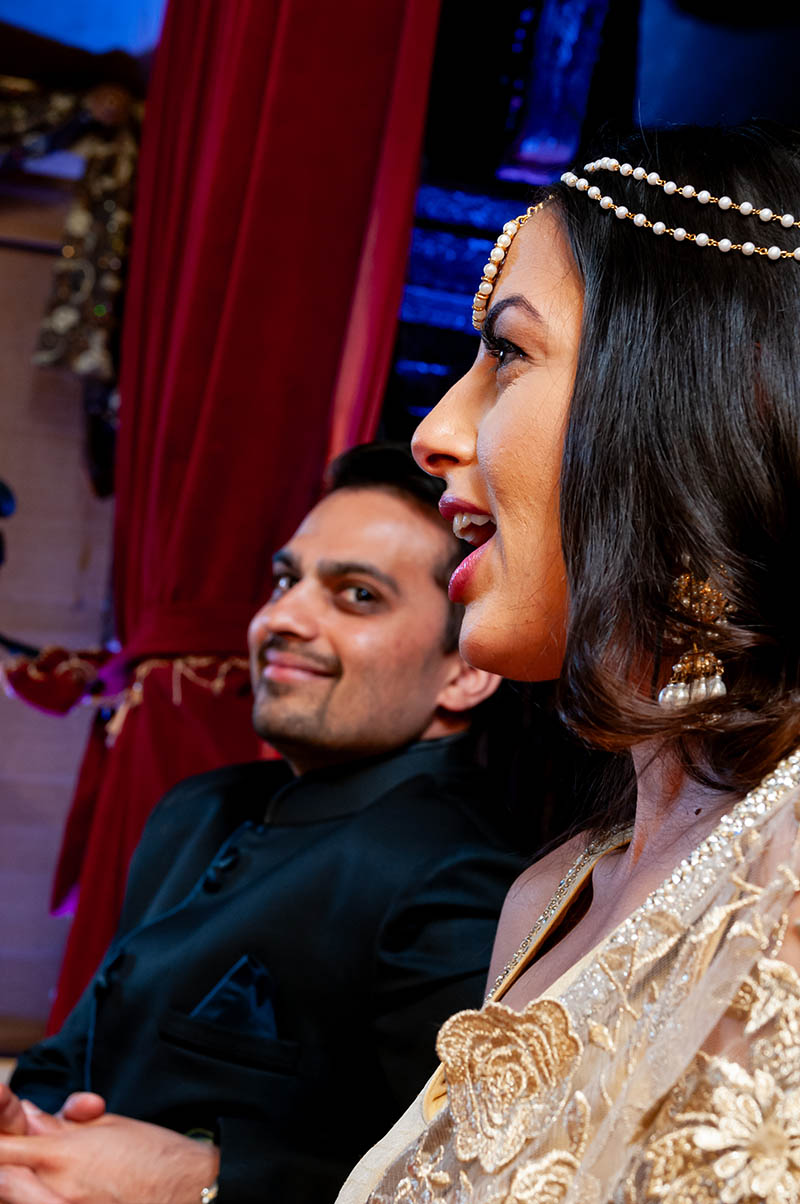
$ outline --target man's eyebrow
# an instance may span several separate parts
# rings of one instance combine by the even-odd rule
[[[367,562],[326,560],[319,563],[318,570],[321,576],[330,578],[343,577],[354,575],[366,576],[370,577],[384,585],[399,597],[402,592],[396,579],[376,566]]]
[[[538,325],[545,326],[545,319],[539,310],[522,294],[512,294],[495,303],[488,312],[485,325],[492,332],[497,321],[502,313],[507,309],[513,307],[521,309]]]
[[[273,569],[283,567],[299,574],[300,567],[297,558],[289,549],[283,548],[274,554],[272,558]]]

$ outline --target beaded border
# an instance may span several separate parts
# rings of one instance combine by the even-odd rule
[[[634,213],[608,195],[604,195],[599,187],[591,185],[587,178],[569,171],[562,174],[561,182],[586,194],[590,199],[598,201],[604,210],[613,209],[618,218],[631,220],[636,227],[651,229],[655,235],[669,234],[675,241],[690,241],[701,247],[711,246],[724,253],[737,250],[746,256],[756,254],[774,261],[785,258],[800,261],[800,245],[790,252],[775,245],[766,247],[748,240],[737,244],[727,238],[715,239],[703,232],[691,233],[681,226],[669,227],[662,221],[653,222],[642,212]],[[712,204],[724,211],[731,209],[739,212],[743,217],[756,216],[764,223],[778,222],[785,229],[800,227],[800,222],[791,214],[778,214],[766,206],[757,208],[748,200],[736,203],[727,195],[715,196],[705,189],[698,191],[690,184],[678,185],[675,181],[663,179],[658,172],[620,162],[612,157],[605,156],[584,165],[584,171],[590,175],[597,171],[606,170],[646,182],[649,186],[661,187],[666,195],[678,195],[685,199],[693,199],[704,205]]]
[[[493,290],[510,246],[519,229],[552,198],[548,197],[535,205],[529,206],[526,213],[506,222],[489,255],[488,261],[484,267],[478,290],[473,298],[472,315],[473,328],[480,331],[487,315],[488,300]]]

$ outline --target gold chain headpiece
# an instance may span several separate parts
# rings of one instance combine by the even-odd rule
[[[790,259],[800,262],[800,245],[791,251],[782,249],[776,245],[765,246],[749,241],[735,243],[729,238],[716,239],[703,232],[692,233],[680,226],[670,227],[662,221],[653,222],[642,212],[634,212],[607,195],[596,185],[591,185],[588,178],[569,171],[562,174],[561,181],[568,186],[586,194],[588,198],[599,202],[602,209],[613,210],[617,218],[631,220],[636,227],[650,229],[656,235],[668,234],[676,241],[689,241],[700,247],[712,247],[723,253],[737,251],[748,257],[754,254],[773,260]],[[756,216],[765,224],[776,222],[784,228],[800,227],[800,223],[791,213],[779,214],[765,206],[758,208],[749,200],[735,202],[727,195],[715,196],[705,189],[698,191],[690,184],[679,185],[675,181],[662,179],[659,173],[606,156],[584,165],[584,172],[590,175],[598,171],[615,172],[663,189],[665,194],[695,200],[702,205],[715,205],[723,211],[734,210],[744,217]]]
[[[764,246],[751,241],[735,242],[728,238],[716,239],[704,232],[693,233],[680,226],[672,227],[661,221],[651,221],[644,212],[633,212],[591,183],[587,176],[599,171],[610,171],[662,189],[665,194],[695,200],[702,205],[716,205],[721,211],[734,210],[744,217],[756,217],[766,225],[775,222],[785,229],[800,227],[800,222],[790,213],[778,214],[766,206],[757,207],[749,200],[737,202],[727,195],[716,196],[706,189],[697,190],[690,184],[681,185],[641,166],[635,167],[608,155],[584,165],[584,177],[570,171],[562,174],[561,181],[599,203],[604,210],[613,211],[617,218],[630,220],[634,226],[651,230],[656,235],[669,235],[676,241],[689,241],[701,248],[712,247],[723,253],[738,252],[746,256],[758,255],[773,261],[788,259],[800,262],[800,245],[793,250],[784,250],[776,245]],[[513,238],[522,226],[552,198],[548,197],[506,224],[491,251],[473,301],[472,320],[474,328],[480,331],[487,314],[487,306]]]
[[[473,299],[472,321],[475,329],[480,331],[486,317],[488,300],[493,290],[510,246],[519,229],[552,198],[548,197],[537,204],[529,207],[525,213],[506,223],[489,255],[489,259],[484,268],[478,290]]]

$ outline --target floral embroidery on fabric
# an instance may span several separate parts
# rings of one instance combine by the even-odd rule
[[[575,1176],[579,1163],[577,1158],[564,1150],[555,1150],[516,1171],[511,1181],[509,1193],[503,1197],[503,1204],[561,1204]]]
[[[738,993],[731,1010],[732,1014],[745,1021],[745,1035],[759,1034],[753,1045],[753,1063],[774,1075],[784,1088],[800,1086],[800,977],[790,965],[777,959],[763,958],[759,962],[753,975],[746,978]]]
[[[484,1170],[491,1173],[509,1162],[531,1136],[538,1134],[560,1114],[570,1094],[571,1075],[583,1049],[564,1006],[556,1000],[543,999],[530,1004],[520,1015],[499,1004],[490,1004],[481,1012],[462,1012],[451,1018],[441,1030],[436,1047],[446,1069],[450,1107],[456,1126],[456,1153],[463,1162],[478,1158]]]
[[[409,1175],[398,1184],[394,1198],[397,1202],[407,1201],[412,1204],[442,1204],[442,1198],[437,1192],[451,1187],[451,1177],[447,1172],[442,1170],[443,1147],[439,1147],[428,1156],[419,1146],[409,1164]]]
[[[752,1075],[737,1063],[714,1059],[696,1094],[690,1098],[686,1108],[675,1117],[675,1127],[650,1144],[646,1156],[652,1167],[647,1197],[675,1204],[689,1200],[704,1204],[719,1200],[723,1204],[746,1204],[767,1200],[780,1204],[796,1204],[800,1199],[800,1089],[784,1092],[770,1073],[756,1068]]]
[[[800,754],[788,758],[728,814],[565,983],[517,1014],[493,999],[481,1011],[460,1013],[443,1025],[437,1046],[447,1080],[447,1103],[395,1153],[374,1190],[372,1204],[716,1204],[800,1204],[800,979],[795,929],[800,889]],[[343,1197],[340,1204],[364,1204],[361,1197]]]

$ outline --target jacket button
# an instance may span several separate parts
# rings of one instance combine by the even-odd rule
[[[227,871],[235,867],[241,857],[238,849],[234,847],[228,850],[219,857],[213,864],[213,868],[222,871]]]
[[[110,987],[114,971],[121,965],[125,958],[125,954],[122,950],[107,959],[95,977],[94,984],[95,993],[99,995],[107,991]]]

